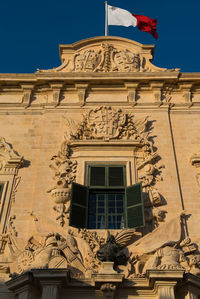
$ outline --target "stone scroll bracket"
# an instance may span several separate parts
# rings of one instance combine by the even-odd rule
[[[137,93],[137,89],[139,85],[140,84],[136,82],[134,83],[125,83],[125,87],[127,88],[128,94],[127,99],[128,103],[129,103],[133,106],[135,106],[137,104],[136,99]]]
[[[152,92],[153,90],[154,101],[158,106],[162,105],[162,94],[163,82],[152,81],[151,84]]]
[[[86,95],[86,94],[89,84],[77,83],[75,85],[76,91],[77,89],[78,95],[79,103],[81,107],[85,105]]]
[[[181,90],[184,98],[185,99],[185,103],[189,109],[193,104],[192,101],[192,90],[191,92],[193,85],[193,84],[189,82],[188,83],[184,83],[180,85]]]
[[[62,82],[61,84],[57,83],[52,83],[51,85],[50,83],[51,90],[52,88],[53,96],[53,103],[54,107],[57,107],[60,103],[60,98],[61,90],[63,86]]]
[[[22,88],[24,93],[23,96],[23,105],[26,109],[27,108],[30,106],[33,93],[34,88],[34,84],[24,83],[22,83],[21,85],[21,89]]]

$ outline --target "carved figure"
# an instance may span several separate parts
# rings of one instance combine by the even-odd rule
[[[87,72],[91,72],[96,71],[96,70],[98,66],[101,61],[101,51],[97,52],[96,52],[93,50],[87,50],[82,53],[79,53],[75,54],[74,59],[74,66],[72,71],[79,72],[83,71]]]
[[[46,236],[43,246],[33,239],[30,241],[38,245],[34,248],[33,246],[29,247],[31,245],[29,240],[29,246],[26,246],[26,250],[21,253],[18,257],[17,261],[18,265],[18,269],[20,273],[28,269],[33,268],[67,268],[68,266],[77,269],[76,272],[84,273],[85,269],[81,255],[76,242],[74,238],[68,234],[65,239],[58,234],[51,233]]]
[[[140,59],[139,54],[134,54],[128,50],[126,48],[125,50],[117,51],[115,52],[113,60],[114,60],[115,67],[113,69],[114,71],[127,72],[135,72],[140,70]]]
[[[121,253],[122,248],[121,248],[120,244],[117,243],[114,236],[113,235],[109,235],[111,236],[108,236],[106,243],[102,245],[101,246],[97,252],[97,256],[100,261],[107,261],[114,262],[114,266],[126,263],[127,258],[126,257],[125,255]]]
[[[196,255],[192,256],[189,260],[190,272],[194,275],[200,276],[200,255]]]

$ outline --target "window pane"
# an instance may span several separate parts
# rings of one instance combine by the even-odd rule
[[[119,201],[124,200],[124,194],[120,193],[122,194],[117,194],[116,196],[116,200]]]
[[[90,186],[105,186],[105,167],[91,167],[90,176]]]
[[[116,200],[115,199],[115,194],[108,194],[108,201]]]
[[[109,186],[122,186],[124,185],[123,178],[123,167],[109,167]]]
[[[117,207],[123,207],[123,201],[118,201],[117,203]]]
[[[109,207],[115,207],[115,201],[109,201],[108,204]]]
[[[98,216],[98,228],[100,229],[104,229],[105,227],[105,218],[102,214],[102,216]]]

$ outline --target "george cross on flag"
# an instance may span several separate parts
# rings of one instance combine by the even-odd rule
[[[137,26],[139,30],[150,33],[153,37],[157,39],[158,38],[158,34],[156,31],[157,20],[156,19],[152,19],[146,16],[133,14],[126,10],[116,7],[108,5],[106,1],[106,26],[109,25],[116,25],[128,27],[131,26],[135,27]],[[107,27],[106,29],[106,36],[107,34]]]

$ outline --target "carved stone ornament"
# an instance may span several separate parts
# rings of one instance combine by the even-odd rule
[[[115,109],[109,106],[101,106],[94,109],[89,110],[88,113],[82,115],[82,122],[77,122],[71,118],[66,119],[67,129],[67,133],[68,137],[72,140],[103,140],[107,141],[112,140],[134,140],[140,142],[144,141],[148,134],[144,133],[148,121],[148,117],[140,119],[135,120],[133,115],[124,112],[120,109]]]
[[[72,146],[74,141],[86,141],[91,142],[101,140],[105,142],[110,142],[123,140],[125,142],[127,141],[135,143],[134,149],[133,147],[135,164],[137,176],[136,180],[142,182],[144,203],[145,205],[145,218],[147,225],[146,227],[147,231],[151,231],[152,227],[156,227],[159,223],[163,221],[165,217],[165,211],[158,209],[159,206],[163,205],[163,201],[158,191],[155,187],[156,182],[162,180],[161,172],[164,165],[159,163],[160,157],[157,151],[153,146],[153,142],[149,135],[151,131],[151,123],[148,119],[149,116],[137,119],[133,114],[126,113],[120,109],[115,109],[109,106],[101,106],[90,110],[86,113],[82,115],[82,120],[78,122],[68,117],[66,120],[67,129],[66,134],[66,139],[70,140]]]
[[[195,275],[200,275],[200,257],[197,246],[191,242],[189,238],[183,239],[181,234],[184,214],[183,214],[167,222],[160,226],[152,232],[142,237],[138,240],[135,239],[135,230],[125,229],[112,235],[107,231],[107,242],[97,232],[91,232],[87,230],[79,230],[74,228],[67,230],[63,227],[59,227],[50,218],[41,216],[35,216],[36,231],[41,233],[48,227],[59,233],[53,232],[45,235],[42,242],[40,236],[31,236],[23,246],[19,236],[13,234],[9,236],[9,247],[11,251],[18,274],[30,269],[47,268],[65,268],[70,270],[71,277],[78,278],[90,278],[94,274],[105,274],[102,269],[104,264],[98,260],[97,256],[99,252],[107,253],[114,252],[114,259],[118,259],[118,257],[123,257],[123,262],[115,262],[114,273],[121,273],[125,278],[140,277],[146,276],[146,270],[158,270],[162,271],[171,270],[180,270],[185,272],[189,272]],[[111,291],[105,286],[103,292]],[[114,248],[117,243],[117,252]],[[111,242],[112,246],[107,244]]]
[[[190,159],[190,161],[191,165],[195,167],[196,169],[196,181],[199,188],[200,188],[200,155],[199,153],[197,154],[193,154]]]
[[[5,174],[16,174],[17,169],[21,167],[22,166],[24,162],[23,157],[18,154],[12,147],[9,143],[6,142],[5,138],[1,137],[0,138],[0,173]]]
[[[97,38],[91,39],[85,42],[80,42],[78,47],[73,45],[62,45],[60,48],[61,59],[62,63],[61,66],[51,69],[43,70],[37,69],[37,73],[48,72],[85,72],[94,73],[107,72],[121,72],[125,73],[134,72],[148,72],[171,71],[176,71],[179,69],[172,70],[168,70],[165,68],[161,68],[154,66],[151,62],[152,58],[153,47],[149,46],[148,50],[141,45],[132,41],[131,42],[127,40],[122,42],[119,38],[109,37],[110,41],[105,40],[108,38]]]
[[[50,168],[54,171],[54,175],[53,180],[54,178],[55,183],[54,187],[47,191],[52,197],[56,206],[54,206],[54,210],[59,213],[57,220],[59,220],[62,227],[66,222],[68,223],[69,215],[70,201],[71,183],[75,180],[76,176],[77,161],[71,161],[70,156],[70,145],[69,141],[65,140],[61,143],[61,148],[57,155],[53,156],[51,160]]]

